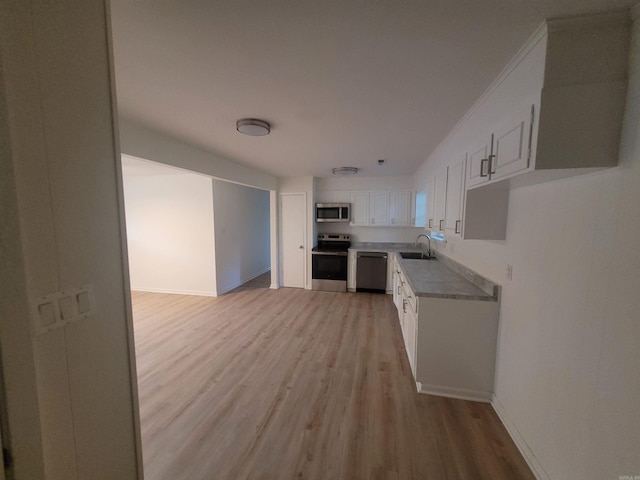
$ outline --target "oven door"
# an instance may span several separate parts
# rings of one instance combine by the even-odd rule
[[[346,291],[347,271],[347,252],[332,252],[328,253],[324,252],[312,252],[312,289],[316,290],[337,291]]]

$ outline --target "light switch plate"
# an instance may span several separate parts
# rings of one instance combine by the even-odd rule
[[[75,288],[67,289],[57,292],[37,297],[32,300],[32,322],[34,335],[40,335],[55,329],[63,327],[73,322],[87,318],[95,313],[95,303],[93,295],[93,290],[91,285],[83,285],[85,286]]]

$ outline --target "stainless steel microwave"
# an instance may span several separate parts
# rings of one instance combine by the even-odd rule
[[[316,214],[315,212],[316,222],[350,222],[350,215],[351,203],[316,203]]]

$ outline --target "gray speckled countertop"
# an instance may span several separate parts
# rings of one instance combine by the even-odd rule
[[[387,252],[413,252],[411,251],[419,252],[421,251],[421,247],[412,243],[399,243],[377,242],[353,242],[349,250],[356,251]]]
[[[437,254],[437,260],[402,259],[398,254],[396,256],[408,282],[415,295],[419,297],[430,297],[469,300],[492,301],[498,301],[500,287],[492,282],[460,264],[444,256]],[[379,251],[396,253],[403,251],[421,251],[420,247],[413,244],[389,243],[353,243],[350,251]]]

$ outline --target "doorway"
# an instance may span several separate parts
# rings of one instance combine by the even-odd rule
[[[224,308],[220,299],[248,282],[254,286],[262,280],[261,288],[270,288],[272,235],[271,192],[212,178],[208,176],[123,154],[122,160],[125,209],[133,317],[134,345],[136,355],[142,458],[146,479],[162,478],[167,437],[180,446],[181,437],[192,433],[175,427],[185,418],[189,418],[191,405],[185,398],[197,398],[203,386],[208,388],[214,383],[200,379],[207,376],[206,366],[190,353],[205,342],[208,316],[220,315]],[[164,426],[158,426],[158,417],[175,429],[174,434],[168,435]],[[193,315],[193,302],[208,313],[201,316]],[[167,414],[166,402],[182,410],[171,415]],[[166,307],[161,316],[152,307],[162,301]],[[215,349],[206,348],[207,354],[215,361]],[[215,332],[210,332],[210,339],[215,338]]]

